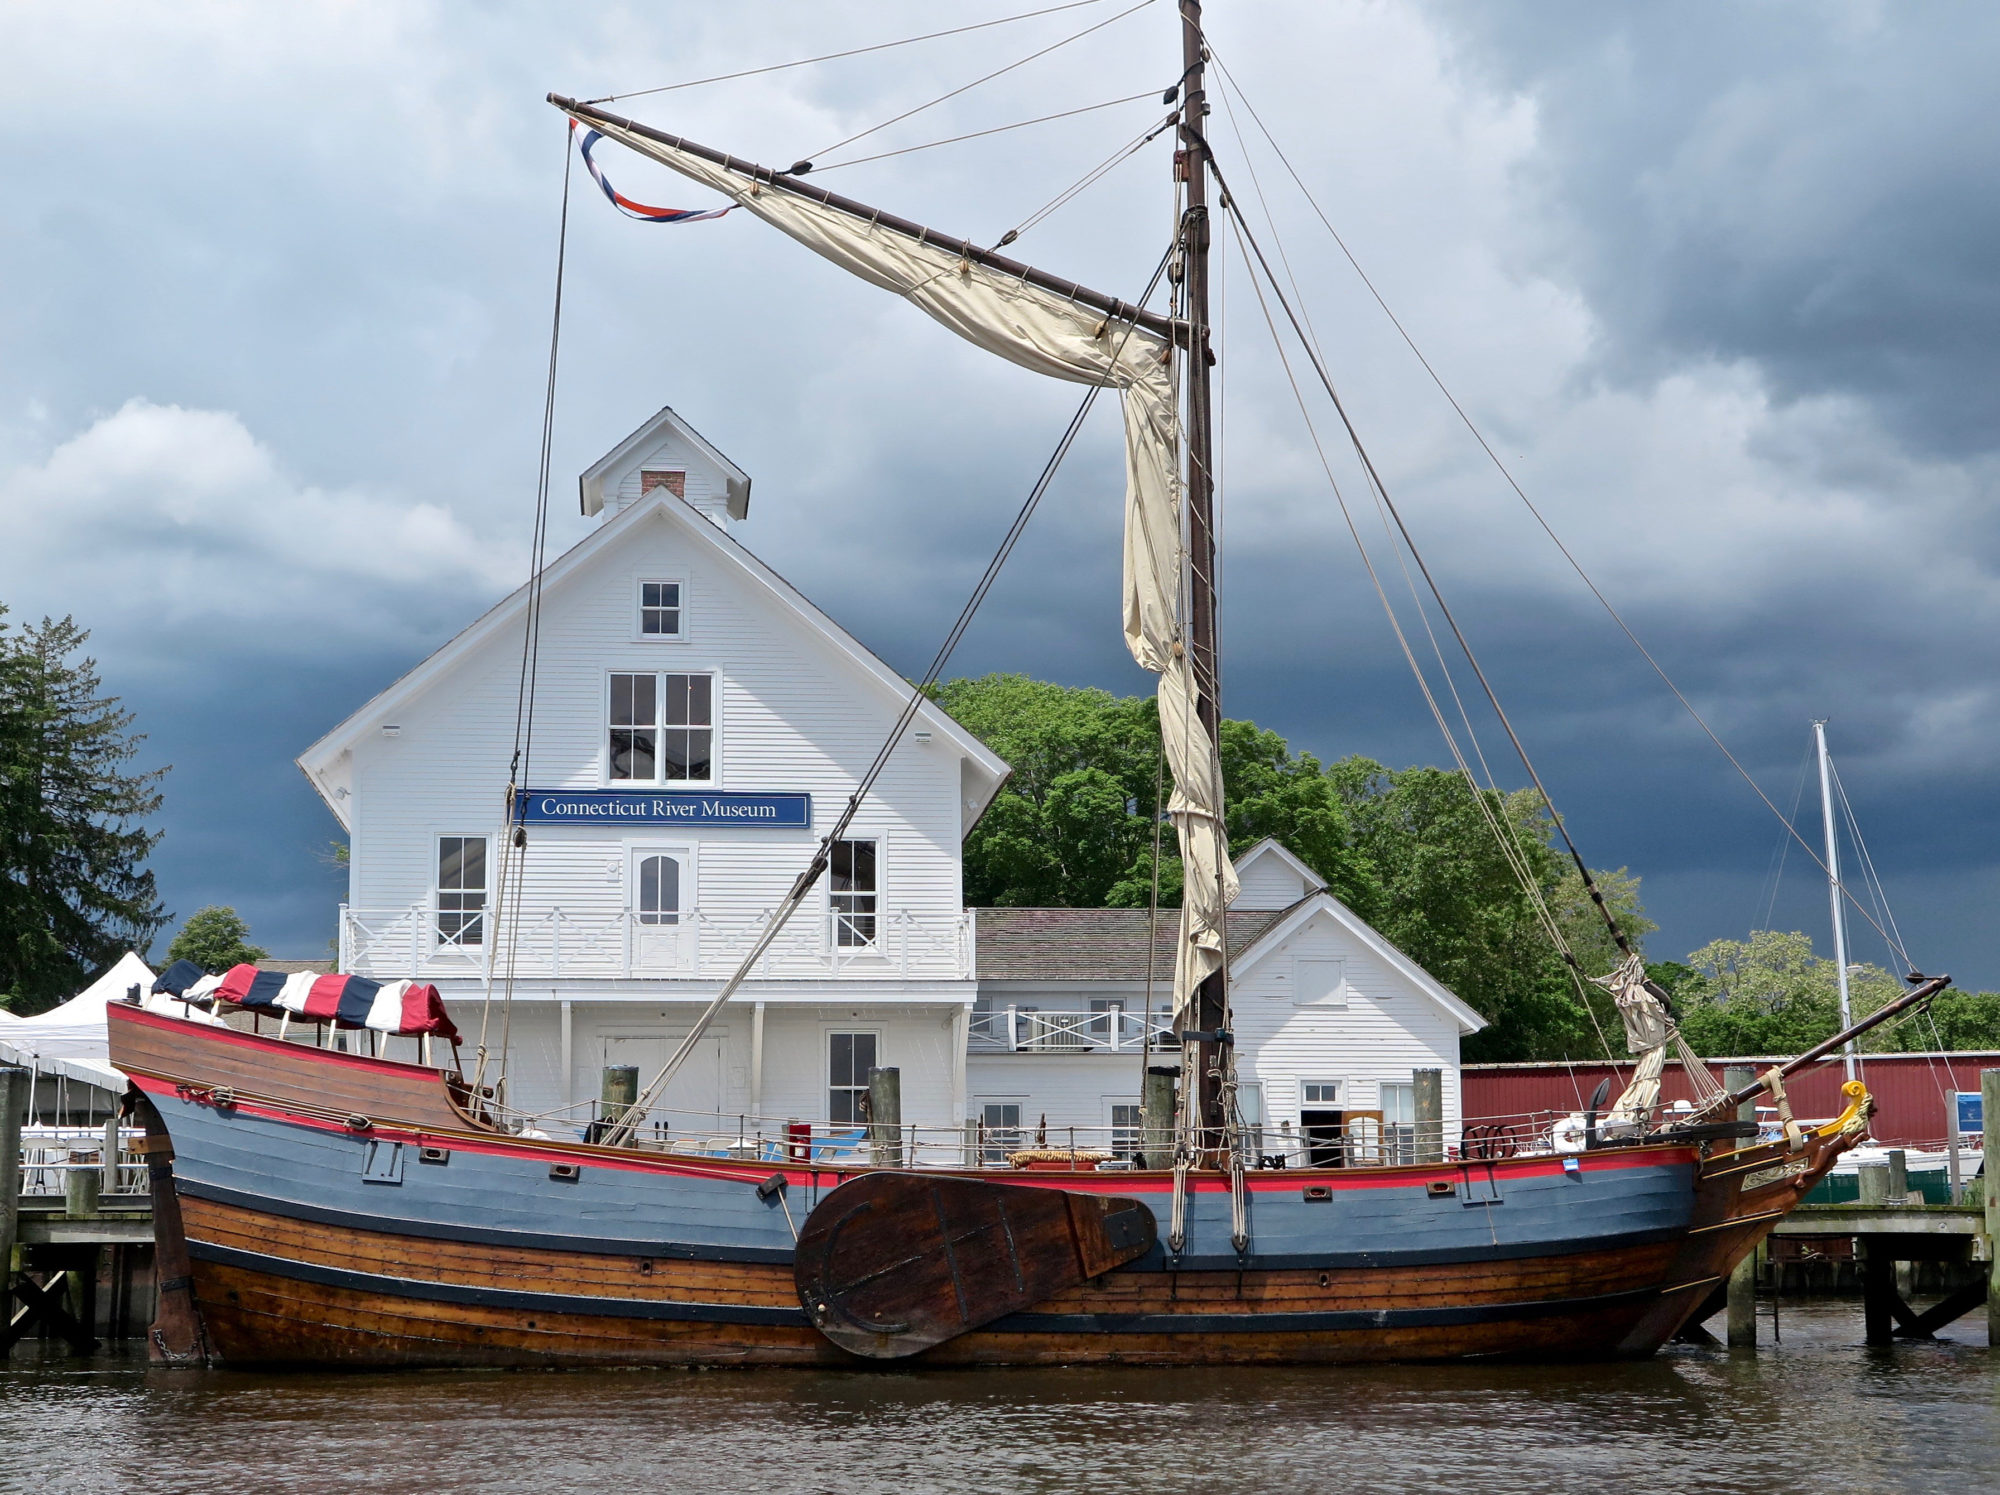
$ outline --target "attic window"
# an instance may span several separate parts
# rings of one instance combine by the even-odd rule
[[[665,488],[677,498],[685,499],[686,473],[680,470],[641,470],[641,497],[648,496],[658,489]]]
[[[641,581],[640,586],[639,631],[641,639],[678,639],[683,636],[682,589],[679,581]]]

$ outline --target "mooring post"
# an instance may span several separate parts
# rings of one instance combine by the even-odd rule
[[[77,1149],[67,1152],[68,1166],[64,1175],[65,1217],[74,1220],[92,1219],[99,1213],[102,1164],[101,1156],[94,1152]]]
[[[1757,1260],[1754,1249],[1731,1270],[1726,1289],[1727,1317],[1726,1342],[1730,1348],[1755,1351],[1757,1344],[1756,1289]],[[1724,1069],[1723,1084],[1728,1091],[1735,1091],[1746,1087],[1754,1081],[1754,1072],[1748,1067],[1731,1066]],[[1738,1106],[1737,1120],[1755,1122],[1755,1102],[1753,1098]]]
[[[1981,1181],[1989,1276],[1987,1300],[1987,1320],[1990,1347],[2000,1347],[2000,1292],[1995,1291],[1992,1275],[1996,1269],[1991,1258],[2000,1254],[1992,1249],[1992,1244],[2000,1235],[2000,1192],[1993,1170],[1983,1168]],[[1983,1136],[1983,1157],[1988,1161],[2000,1160],[2000,1069],[1985,1069],[1981,1073]]]
[[[1859,1204],[1868,1207],[1881,1207],[1890,1203],[1890,1187],[1891,1171],[1888,1163],[1864,1163],[1858,1167]]]
[[[1442,1070],[1437,1068],[1415,1069],[1413,1076],[1415,1139],[1415,1162],[1422,1164],[1442,1163],[1444,1159]]]
[[[122,1140],[119,1115],[115,1110],[104,1126],[103,1141],[101,1191],[104,1195],[117,1192]]]
[[[1141,1100],[1142,1166],[1152,1169],[1164,1169],[1172,1166],[1174,1127],[1178,1070],[1170,1066],[1148,1066],[1144,1075]]]
[[[1887,1201],[1891,1206],[1902,1207],[1910,1203],[1907,1162],[1907,1150],[1899,1148],[1888,1151]],[[1915,1264],[1910,1261],[1897,1259],[1892,1267],[1896,1292],[1906,1300],[1915,1294]]]
[[[872,1159],[876,1166],[898,1168],[903,1165],[900,1099],[900,1069],[896,1067],[874,1067],[868,1071],[869,1129]]]
[[[17,1243],[21,1184],[20,1152],[23,1117],[29,1103],[30,1072],[23,1067],[0,1066],[0,1327],[12,1321],[13,1260]]]

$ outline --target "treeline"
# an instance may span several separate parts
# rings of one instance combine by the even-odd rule
[[[1220,734],[1232,852],[1274,836],[1316,871],[1332,892],[1488,1019],[1491,1025],[1463,1045],[1467,1062],[1604,1057],[1606,1043],[1623,1058],[1622,1026],[1608,997],[1592,986],[1582,999],[1494,832],[1493,821],[1511,830],[1540,898],[1588,974],[1609,972],[1617,953],[1572,864],[1554,848],[1555,826],[1532,790],[1474,795],[1458,773],[1427,767],[1393,769],[1358,755],[1325,764],[1251,722],[1229,720]],[[1014,766],[1014,775],[965,844],[966,901],[985,906],[1146,906],[1153,893],[1155,829],[1164,791],[1155,701],[998,674],[947,682],[936,692],[943,707]],[[1815,957],[1804,934],[1759,933],[1746,942],[1721,941],[1648,969],[1674,993],[1690,1041],[1704,1054],[1794,1053],[1837,1030],[1832,963]],[[1879,1046],[1929,1047],[1942,1035],[1949,1047],[2000,1047],[2000,994],[1948,994],[1933,1007],[1937,1034],[1924,1018],[1884,1035]],[[1592,871],[1624,929],[1636,941],[1656,927],[1643,914],[1637,877],[1622,868]],[[1160,903],[1179,906],[1181,869],[1168,826],[1157,871]],[[1885,972],[1858,977],[1857,1015],[1866,1014],[1900,986]]]
[[[158,786],[165,770],[134,772],[129,765],[144,738],[132,731],[133,715],[103,693],[94,661],[81,652],[88,635],[68,617],[22,628],[8,623],[0,605],[0,1005],[20,1014],[39,1012],[74,993],[129,949],[145,951],[166,920],[151,871],[143,863],[160,834],[144,825],[162,804]]]

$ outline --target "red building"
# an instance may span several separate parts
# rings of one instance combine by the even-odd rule
[[[1981,1070],[2000,1067],[2000,1051],[1872,1054],[1861,1056],[1860,1075],[1878,1106],[1872,1130],[1876,1139],[1891,1144],[1942,1146],[1948,1131],[1949,1093],[1954,1090],[1979,1091]],[[1611,1077],[1610,1095],[1615,1097],[1633,1072],[1630,1062],[1620,1065],[1550,1063],[1466,1064],[1462,1072],[1463,1113],[1468,1126],[1482,1119],[1517,1120],[1533,1113],[1564,1115],[1583,1109],[1600,1080]],[[1833,1117],[1845,1107],[1839,1092],[1845,1076],[1839,1057],[1790,1079],[1787,1090],[1796,1116],[1803,1120]],[[1683,1067],[1670,1063],[1662,1079],[1664,1102],[1693,1098]],[[1707,1065],[1719,1085],[1725,1068],[1741,1066],[1760,1071],[1783,1059],[1750,1057],[1712,1059]]]

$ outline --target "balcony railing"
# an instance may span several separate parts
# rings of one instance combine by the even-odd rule
[[[967,1041],[970,1052],[1136,1052],[1150,1035],[1152,1049],[1166,1049],[1178,1046],[1168,1014],[1161,1012],[1148,1016],[1116,1007],[1086,1011],[1011,1006],[973,1012]]]
[[[524,912],[513,935],[489,913],[455,935],[440,932],[438,913],[428,902],[396,908],[341,907],[339,954],[342,971],[376,978],[483,976],[491,959],[504,974],[510,957],[516,977],[722,979],[733,973],[768,923],[769,913],[719,914],[697,908],[681,911],[673,923],[630,911],[582,913],[554,907]],[[873,942],[860,943],[851,916],[797,914],[759,960],[752,976],[765,979],[884,978],[969,979],[972,968],[971,928],[964,913],[918,913],[906,910],[885,912],[872,919]]]

